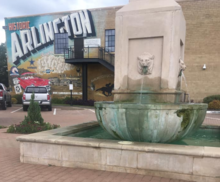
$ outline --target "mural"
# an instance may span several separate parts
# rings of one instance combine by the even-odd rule
[[[58,18],[54,18],[49,16],[37,17],[36,18],[42,19],[45,21],[39,22],[38,21],[38,25],[32,23],[37,21],[30,16],[30,21],[8,23],[6,18],[6,23],[9,27],[8,31],[15,31],[10,33],[11,45],[11,57],[13,64],[17,65],[21,64],[21,60],[25,60],[26,58],[31,56],[31,52],[35,53],[37,51],[44,49],[46,46],[54,41],[54,34],[59,33],[68,33],[69,38],[72,39],[75,37],[85,37],[95,35],[93,28],[93,22],[90,16],[89,16],[89,10],[85,10],[77,12],[67,15]]]
[[[9,27],[6,31],[8,62],[8,68],[10,71],[10,84],[15,94],[20,94],[28,85],[45,86],[55,95],[68,95],[69,91],[68,86],[70,81],[74,82],[75,94],[81,97],[82,93],[82,87],[80,71],[80,66],[76,67],[70,64],[66,64],[64,58],[64,54],[58,55],[54,55],[54,34],[59,33],[67,33],[69,38],[68,43],[70,45],[74,45],[74,38],[79,37],[84,37],[84,38],[96,35],[91,14],[88,10],[77,11],[79,12],[67,13],[60,13],[51,15],[22,17],[14,18],[5,18],[5,24]]]
[[[102,91],[103,95],[105,95],[107,97],[112,95],[112,91],[114,87],[114,84],[109,83],[104,86],[106,87],[102,87],[96,90],[97,91]]]
[[[73,96],[82,99],[82,68],[80,64],[74,65],[65,63],[64,54],[55,54],[54,49],[55,51],[54,41],[56,33],[66,33],[68,36],[68,46],[74,46],[74,38],[84,38],[84,46],[91,46],[90,51],[90,56],[97,54],[96,44],[100,45],[104,45],[105,35],[105,29],[107,25],[111,30],[115,26],[110,27],[106,21],[114,22],[114,15],[117,9],[113,8],[109,10],[106,9],[102,11],[98,10],[93,11],[85,10],[69,12],[64,12],[42,15],[36,15],[24,17],[5,18],[7,54],[8,62],[8,70],[10,74],[9,83],[13,91],[13,94],[21,94],[28,85],[46,86],[50,90],[53,95],[62,97],[69,96],[69,83],[72,82],[74,87]],[[94,68],[95,75],[88,76],[88,91],[89,89],[88,99],[101,100],[111,97],[111,91],[113,87],[113,73],[108,71],[102,72],[97,72]],[[85,50],[84,57],[88,54]],[[102,68],[106,69],[100,65],[97,66]]]
[[[47,74],[54,73],[64,73],[65,71],[69,71],[73,69],[74,67],[73,65],[65,63],[65,59],[62,57],[61,56],[57,57],[53,55],[44,55],[46,56],[42,56],[38,61],[38,66],[37,73],[41,75],[45,74],[46,72]]]
[[[100,64],[92,64],[88,66],[88,98],[95,100],[108,101],[113,99],[112,91],[114,87],[114,73],[109,70]]]
[[[11,86],[14,90],[15,94],[21,94],[23,90],[24,91],[26,87],[31,85],[40,86],[46,86],[49,91],[53,94],[58,95],[62,94],[65,98],[65,96],[70,94],[69,89],[69,84],[71,80],[74,86],[74,92],[77,97],[78,94],[79,98],[81,98],[82,92],[82,84],[81,79],[82,81],[81,75],[79,69],[77,72],[76,68],[72,65],[67,64],[62,61],[59,61],[59,64],[64,64],[64,69],[60,69],[64,71],[63,72],[57,71],[51,67],[46,66],[40,70],[39,69],[33,70],[36,72],[30,72],[30,70],[22,68],[17,70],[14,75],[12,73],[9,81]],[[60,60],[60,57],[56,59]],[[39,60],[38,63],[40,62]]]
[[[14,78],[13,77],[13,82],[16,94],[20,94],[22,92],[22,88],[24,90],[27,86],[31,85],[40,86],[49,86],[49,80],[47,79],[43,79],[35,76],[35,73],[29,72],[27,72],[20,75],[22,76]]]
[[[19,74],[18,70],[16,66],[12,66],[10,70],[10,76],[18,76]]]

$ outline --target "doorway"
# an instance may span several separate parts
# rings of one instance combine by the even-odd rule
[[[75,59],[83,59],[84,57],[84,39],[82,38],[75,38],[74,41],[75,56]]]

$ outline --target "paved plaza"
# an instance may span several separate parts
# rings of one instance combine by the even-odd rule
[[[138,181],[153,182],[181,182],[181,180],[175,180],[143,175],[130,174],[122,173],[91,170],[76,168],[70,168],[50,166],[36,165],[20,163],[19,156],[19,142],[16,141],[16,137],[21,135],[19,134],[10,134],[6,133],[6,129],[0,129],[0,182],[68,182],[91,182],[89,181],[98,182],[134,182]],[[73,125],[94,120],[97,120],[93,109],[88,108],[84,109],[82,108],[64,107],[54,107],[52,112],[42,111],[42,115],[45,121],[55,124],[59,124],[61,127],[66,126]],[[22,121],[24,117],[27,113],[22,110],[20,106],[13,106],[12,108],[8,108],[6,111],[0,110],[0,126],[8,126],[12,124],[17,124]],[[220,126],[220,114],[207,114],[204,124],[215,125]]]

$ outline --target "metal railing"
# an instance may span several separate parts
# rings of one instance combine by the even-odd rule
[[[113,53],[109,52],[103,47],[85,47],[81,50],[75,50],[74,46],[70,46],[69,48],[65,48],[64,51],[64,58],[67,59],[83,59],[96,58],[104,60],[113,65],[114,65],[114,61],[115,55]]]

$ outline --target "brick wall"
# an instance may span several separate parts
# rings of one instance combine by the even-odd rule
[[[185,72],[184,72],[187,82],[188,91],[192,100],[193,98],[194,102],[200,102],[205,97],[211,95],[220,94],[220,0],[188,0],[184,1],[177,1],[182,7],[186,21],[187,28],[186,33],[186,38],[185,61],[187,68]],[[186,86],[183,80],[182,88],[186,90]],[[207,68],[208,69],[204,70],[202,68],[205,63]]]

